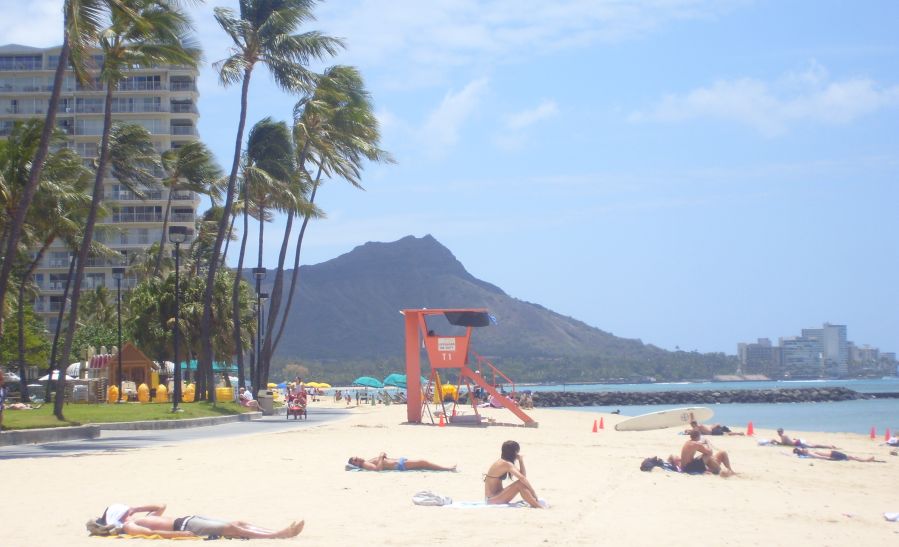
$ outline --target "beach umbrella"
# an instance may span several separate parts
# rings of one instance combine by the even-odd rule
[[[38,381],[45,382],[51,379],[51,375],[48,374],[38,378]],[[59,370],[54,370],[52,374],[52,380],[57,381],[59,378]],[[74,380],[78,378],[67,375],[66,378],[68,380]]]
[[[14,372],[8,371],[4,371],[4,378],[6,382],[18,382],[21,380],[19,376]]]
[[[393,386],[398,387],[403,389],[407,389],[407,376],[404,374],[394,373],[389,375],[385,378],[383,382],[385,386]],[[427,385],[427,381],[424,377],[420,377],[420,381],[422,386]]]
[[[317,382],[306,382],[305,385],[307,387],[311,387],[316,389],[320,389],[321,388],[321,384]]]
[[[321,382],[322,383],[318,383],[318,388],[321,389],[329,389],[333,387],[331,385],[327,383]]]
[[[354,380],[352,383],[354,385],[376,388],[382,388],[383,386],[382,382],[381,382],[375,378],[366,376],[362,376]]]

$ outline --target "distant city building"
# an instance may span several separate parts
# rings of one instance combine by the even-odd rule
[[[778,376],[782,375],[781,354],[781,348],[778,346],[773,346],[769,338],[760,338],[756,343],[740,344],[739,353],[742,374],[761,374],[770,377]]]
[[[180,66],[134,67],[128,70],[113,96],[112,120],[138,124],[148,130],[158,152],[177,148],[197,138],[197,69]],[[0,139],[8,136],[14,123],[36,117],[43,120],[47,110],[60,48],[38,48],[11,44],[0,46]],[[169,197],[169,190],[160,184],[146,189],[146,199],[141,199],[110,175],[104,182],[104,204],[111,214],[98,222],[94,239],[126,255],[147,249],[162,238],[163,215]],[[84,158],[84,163],[91,166],[98,153],[103,126],[105,86],[99,83],[97,70],[92,71],[93,86],[84,86],[77,82],[71,69],[65,73],[55,124],[70,138],[67,145]],[[39,291],[33,308],[53,330],[61,305],[71,253],[60,241],[50,247],[33,277]],[[192,240],[199,196],[193,191],[176,191],[171,197],[170,225],[187,227]],[[86,265],[82,291],[104,286],[116,290],[111,270],[117,262],[92,257]],[[126,272],[121,288],[132,288],[136,279]],[[102,55],[96,53],[92,56],[95,66],[102,66]]]
[[[778,346],[773,346],[768,338],[759,338],[756,343],[739,343],[737,349],[741,369],[744,374],[763,374],[771,378],[813,378],[859,376],[870,376],[880,374],[899,375],[895,352],[882,352],[868,345],[858,346],[847,339],[847,326],[824,323],[821,328],[801,329],[802,336],[780,337]]]
[[[821,342],[817,338],[795,337],[780,338],[783,368],[783,376],[797,378],[820,378],[825,376],[823,349]]]

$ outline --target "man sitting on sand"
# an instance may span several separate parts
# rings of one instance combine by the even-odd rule
[[[735,474],[731,467],[728,454],[724,451],[713,452],[707,441],[701,440],[701,435],[698,430],[691,430],[690,439],[683,445],[681,454],[679,458],[673,455],[669,456],[668,462],[675,465],[680,472],[691,474],[702,474],[708,471],[716,475],[727,477]],[[726,469],[722,471],[722,464]]]
[[[779,442],[776,438],[773,442],[801,448],[827,448],[834,449],[839,447],[831,445],[825,445],[809,443],[802,439],[793,439],[784,433],[784,428],[778,428],[777,433],[779,437]]]
[[[87,522],[87,528],[91,535],[108,535],[122,533],[133,535],[157,535],[167,539],[171,538],[200,536],[251,539],[291,538],[297,536],[303,530],[304,520],[298,521],[281,530],[276,531],[263,528],[241,521],[230,522],[199,516],[188,516],[176,518],[162,515],[167,505],[149,505],[132,507],[122,504],[114,504],[107,507],[102,516]]]
[[[484,477],[485,491],[485,500],[487,504],[506,504],[512,501],[516,495],[520,495],[532,508],[543,508],[539,501],[534,489],[526,477],[526,471],[523,461],[523,457],[520,453],[520,445],[515,441],[505,441],[501,448],[501,457],[491,465]],[[508,477],[518,479],[503,488],[503,480]],[[514,465],[517,460],[518,468]]]
[[[746,434],[742,432],[735,432],[726,426],[721,424],[714,424],[710,426],[705,424],[700,424],[694,420],[690,422],[691,429],[686,430],[685,433],[689,433],[693,430],[698,430],[701,434],[706,435],[718,436],[725,435],[733,435],[742,436]]]
[[[877,460],[872,456],[865,459],[849,455],[836,450],[822,451],[811,451],[806,448],[797,448],[799,447],[793,449],[793,453],[801,457],[808,457],[818,459],[822,459],[834,461],[845,461],[849,460],[861,462],[873,462],[886,463],[885,460]]]
[[[457,466],[446,467],[424,460],[414,460],[403,457],[395,458],[388,458],[385,452],[381,452],[378,457],[373,458],[366,460],[360,457],[353,457],[349,458],[348,463],[353,466],[366,470],[373,471],[394,470],[398,471],[417,470],[442,471],[455,471]]]

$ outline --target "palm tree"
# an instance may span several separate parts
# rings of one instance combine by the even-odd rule
[[[362,188],[360,178],[363,161],[394,163],[390,154],[379,148],[380,133],[371,98],[357,69],[346,66],[334,66],[325,71],[312,94],[298,102],[295,108],[294,138],[299,156],[297,164],[311,182],[306,201],[307,212],[303,214],[303,220],[296,243],[292,275],[287,301],[282,316],[278,317],[283,293],[283,272],[290,231],[286,228],[279,257],[279,263],[271,292],[268,324],[273,327],[278,323],[277,334],[273,336],[275,328],[266,331],[262,354],[267,365],[283,334],[298,278],[301,247],[309,220],[317,214],[314,203],[323,172],[342,178],[355,187]],[[308,158],[316,173],[315,178],[311,177],[305,166]],[[290,227],[292,213],[288,212],[288,223]]]
[[[163,227],[155,264],[152,275],[157,276],[159,273],[167,239],[167,231],[172,201],[177,192],[186,190],[209,195],[214,195],[218,192],[217,184],[221,176],[221,170],[217,164],[211,151],[202,143],[197,141],[189,143],[176,149],[168,150],[162,154],[162,163],[166,173],[166,178],[161,182],[170,189],[163,217]]]
[[[26,216],[19,250],[13,260],[17,266],[13,271],[18,273],[17,286],[18,290],[17,307],[20,375],[24,375],[25,359],[25,333],[24,316],[26,293],[32,290],[31,277],[50,246],[60,237],[67,238],[74,237],[80,229],[79,221],[79,211],[83,213],[90,198],[86,193],[89,172],[82,166],[81,159],[71,149],[61,148],[47,155],[40,181],[42,190],[36,197]],[[19,202],[17,198],[27,184],[34,166],[31,162],[43,132],[43,121],[32,119],[22,123],[15,124],[7,141],[0,146],[0,177],[5,182],[0,197],[4,209],[8,210]],[[64,144],[65,136],[59,131],[53,131],[51,144],[58,146]],[[28,249],[38,249],[29,257]],[[27,398],[27,391],[24,385],[22,396]]]
[[[310,89],[315,77],[306,67],[310,61],[334,55],[343,44],[340,40],[314,32],[293,34],[299,25],[314,19],[311,12],[316,0],[239,0],[239,17],[231,9],[215,8],[215,18],[234,43],[231,56],[217,63],[221,83],[226,86],[240,82],[242,86],[238,128],[223,210],[208,266],[202,328],[203,349],[200,362],[202,371],[212,381],[212,306],[214,281],[219,264],[219,257],[232,212],[247,112],[249,87],[253,70],[258,62],[267,67],[277,86],[284,90],[292,92]]]
[[[196,67],[199,57],[199,51],[188,36],[191,26],[188,18],[175,4],[154,0],[127,0],[126,6],[140,15],[141,21],[136,21],[129,11],[111,5],[109,26],[99,32],[99,44],[103,54],[103,62],[99,78],[106,86],[104,122],[91,207],[84,230],[84,238],[77,258],[69,323],[62,354],[63,362],[67,362],[76,325],[81,281],[103,192],[103,181],[110,158],[111,136],[122,148],[132,139],[143,139],[143,143],[133,141],[133,148],[141,150],[152,147],[148,132],[136,126],[119,125],[114,131],[111,111],[113,93],[129,68],[135,65],[173,64]],[[134,184],[148,185],[153,180],[151,171],[132,157],[118,167],[120,173],[114,173],[120,182],[140,193]],[[62,394],[58,391],[55,409],[56,416],[62,420]]]
[[[61,93],[65,69],[71,63],[76,76],[82,84],[89,81],[86,64],[88,47],[95,39],[104,14],[113,5],[124,15],[138,21],[138,15],[127,5],[125,0],[64,0],[63,5],[64,18],[63,41],[54,75],[54,80],[47,111],[39,142],[33,157],[29,177],[11,217],[11,222],[6,232],[3,261],[0,265],[0,311],[4,308],[5,297],[14,257],[25,222],[25,218],[37,191],[52,139],[53,129],[56,125],[57,110]],[[3,314],[0,312],[0,335],[3,331]]]
[[[296,176],[291,135],[287,124],[283,122],[275,122],[270,118],[266,118],[255,124],[249,135],[242,175],[242,199],[244,225],[237,267],[238,274],[242,273],[245,254],[248,228],[248,217],[251,213],[259,222],[259,247],[257,267],[261,268],[264,239],[264,223],[272,220],[271,209],[290,209],[296,201],[296,196],[291,191],[291,179]],[[235,279],[232,291],[235,341],[240,339],[241,325],[237,308],[241,279],[239,274]],[[239,382],[243,382],[243,349],[238,342],[236,353],[238,365]],[[251,371],[252,385],[260,385],[257,372]],[[259,292],[259,279],[255,290]]]

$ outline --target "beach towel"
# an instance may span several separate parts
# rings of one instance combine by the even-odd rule
[[[158,540],[164,539],[173,540],[195,540],[218,539],[218,536],[211,536],[207,538],[200,536],[193,536],[169,538],[164,538],[158,534],[117,534],[119,535],[97,536],[91,536],[94,537],[112,539],[135,539]]]
[[[889,521],[895,522],[899,522],[899,513],[895,512],[885,512],[884,515],[885,519]]]
[[[520,501],[504,504],[488,504],[483,501],[458,501],[445,505],[445,507],[460,509],[480,509],[525,508],[530,508],[530,506],[525,500],[518,500]],[[538,499],[538,503],[544,508],[549,508],[549,505],[547,501],[543,499]]]
[[[451,498],[447,496],[441,496],[430,491],[420,491],[415,494],[412,499],[413,503],[417,505],[428,506],[446,506],[452,504],[453,502]]]

